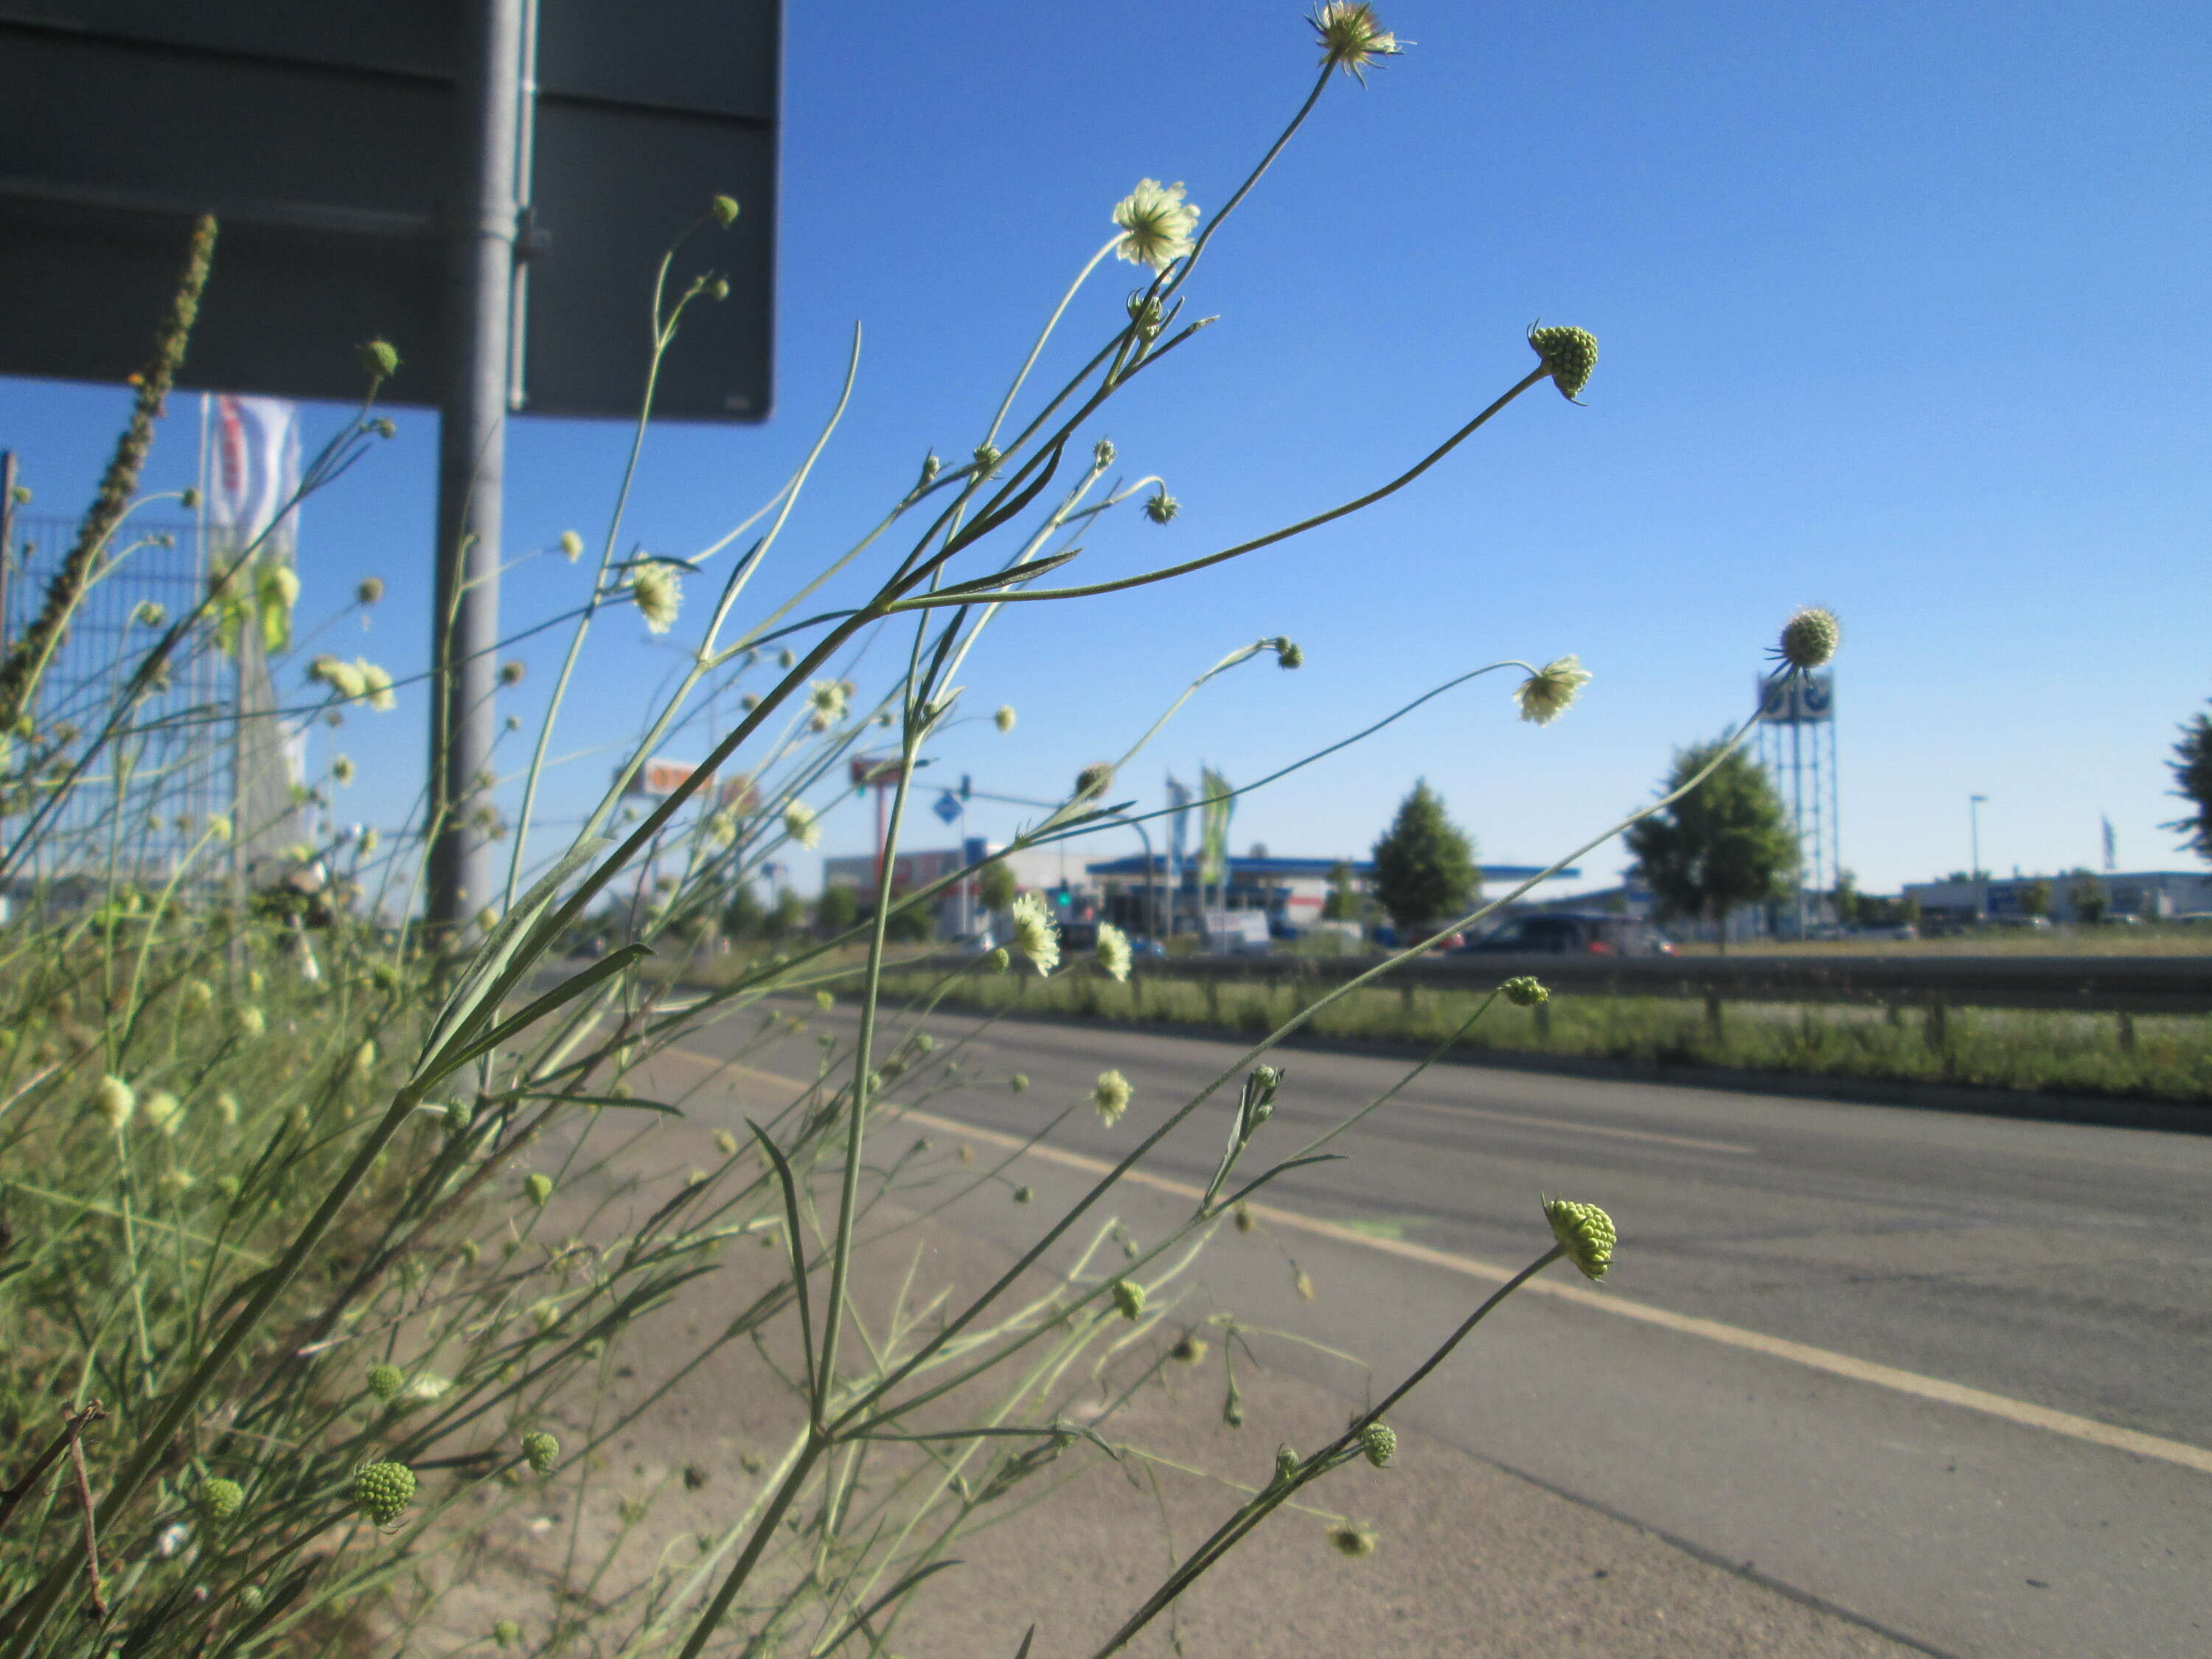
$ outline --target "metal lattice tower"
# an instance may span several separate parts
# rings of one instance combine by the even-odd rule
[[[1839,815],[1833,672],[1807,673],[1782,688],[1762,688],[1766,696],[1756,736],[1759,759],[1772,778],[1787,810],[1801,854],[1793,906],[1796,933],[1802,938],[1812,926],[1835,920],[1832,898],[1839,880]]]

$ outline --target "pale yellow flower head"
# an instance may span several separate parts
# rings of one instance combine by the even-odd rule
[[[1327,0],[1309,20],[1322,48],[1322,64],[1338,68],[1364,82],[1364,70],[1379,58],[1402,54],[1403,46],[1393,33],[1382,28],[1369,0]]]
[[[1126,982],[1131,970],[1133,954],[1128,938],[1121,930],[1111,924],[1102,922],[1098,926],[1096,951],[1101,968],[1117,982]]]
[[[1060,947],[1057,925],[1047,912],[1042,901],[1033,893],[1018,894],[1009,912],[1014,933],[1013,945],[1035,965],[1041,975],[1048,975],[1060,963]]]
[[[794,800],[787,805],[783,817],[787,834],[804,848],[812,849],[819,843],[820,830],[817,816],[805,802]]]
[[[111,1074],[103,1077],[94,1092],[94,1107],[112,1131],[119,1131],[127,1124],[137,1108],[136,1094],[129,1084]]]
[[[1115,1068],[1101,1073],[1094,1087],[1093,1103],[1103,1123],[1109,1127],[1115,1125],[1125,1113],[1133,1096],[1133,1089],[1127,1079]]]
[[[683,601],[678,571],[663,563],[649,562],[640,566],[630,574],[629,583],[636,605],[650,632],[657,635],[667,632],[677,619]]]
[[[1522,719],[1541,726],[1548,724],[1571,706],[1583,686],[1594,678],[1580,666],[1578,657],[1571,654],[1552,661],[1522,682],[1513,695]]]
[[[1117,258],[1163,271],[1176,259],[1188,256],[1194,248],[1193,234],[1201,210],[1186,201],[1186,187],[1180,182],[1164,185],[1156,179],[1145,179],[1113,210],[1112,220],[1124,233],[1116,249]]]

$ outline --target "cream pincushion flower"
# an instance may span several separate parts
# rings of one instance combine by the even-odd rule
[[[1060,947],[1056,924],[1048,915],[1041,900],[1033,893],[1023,893],[1016,897],[1009,911],[1014,932],[1013,945],[1035,965],[1041,975],[1048,975],[1060,963]]]
[[[678,572],[664,564],[655,562],[641,565],[630,574],[629,584],[638,609],[652,634],[666,633],[677,619],[683,601]]]
[[[1133,954],[1127,936],[1113,924],[1102,922],[1098,927],[1096,952],[1101,968],[1117,982],[1127,981],[1132,966]]]
[[[803,848],[811,849],[819,842],[820,831],[816,815],[804,802],[793,800],[785,808],[784,821],[787,833]]]
[[[1180,182],[1164,185],[1154,179],[1145,179],[1113,210],[1112,219],[1125,232],[1115,251],[1120,258],[1161,270],[1193,251],[1192,234],[1201,210],[1186,201],[1186,187]]]
[[[1546,726],[1571,707],[1581,690],[1593,677],[1580,667],[1578,657],[1572,654],[1553,660],[1523,681],[1513,694],[1522,720]]]

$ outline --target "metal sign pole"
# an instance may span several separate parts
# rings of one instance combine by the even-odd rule
[[[490,841],[472,818],[490,784],[494,738],[505,422],[508,404],[526,0],[477,0],[469,19],[469,35],[456,107],[465,122],[456,185],[448,292],[447,380],[441,395],[430,773],[432,781],[428,920],[434,929],[451,929],[496,896]]]

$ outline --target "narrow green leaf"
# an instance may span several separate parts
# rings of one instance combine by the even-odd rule
[[[433,1057],[418,1073],[416,1083],[427,1088],[520,1032],[550,1012],[617,975],[641,958],[653,954],[650,947],[640,942],[621,948],[564,982],[449,1057]]]

